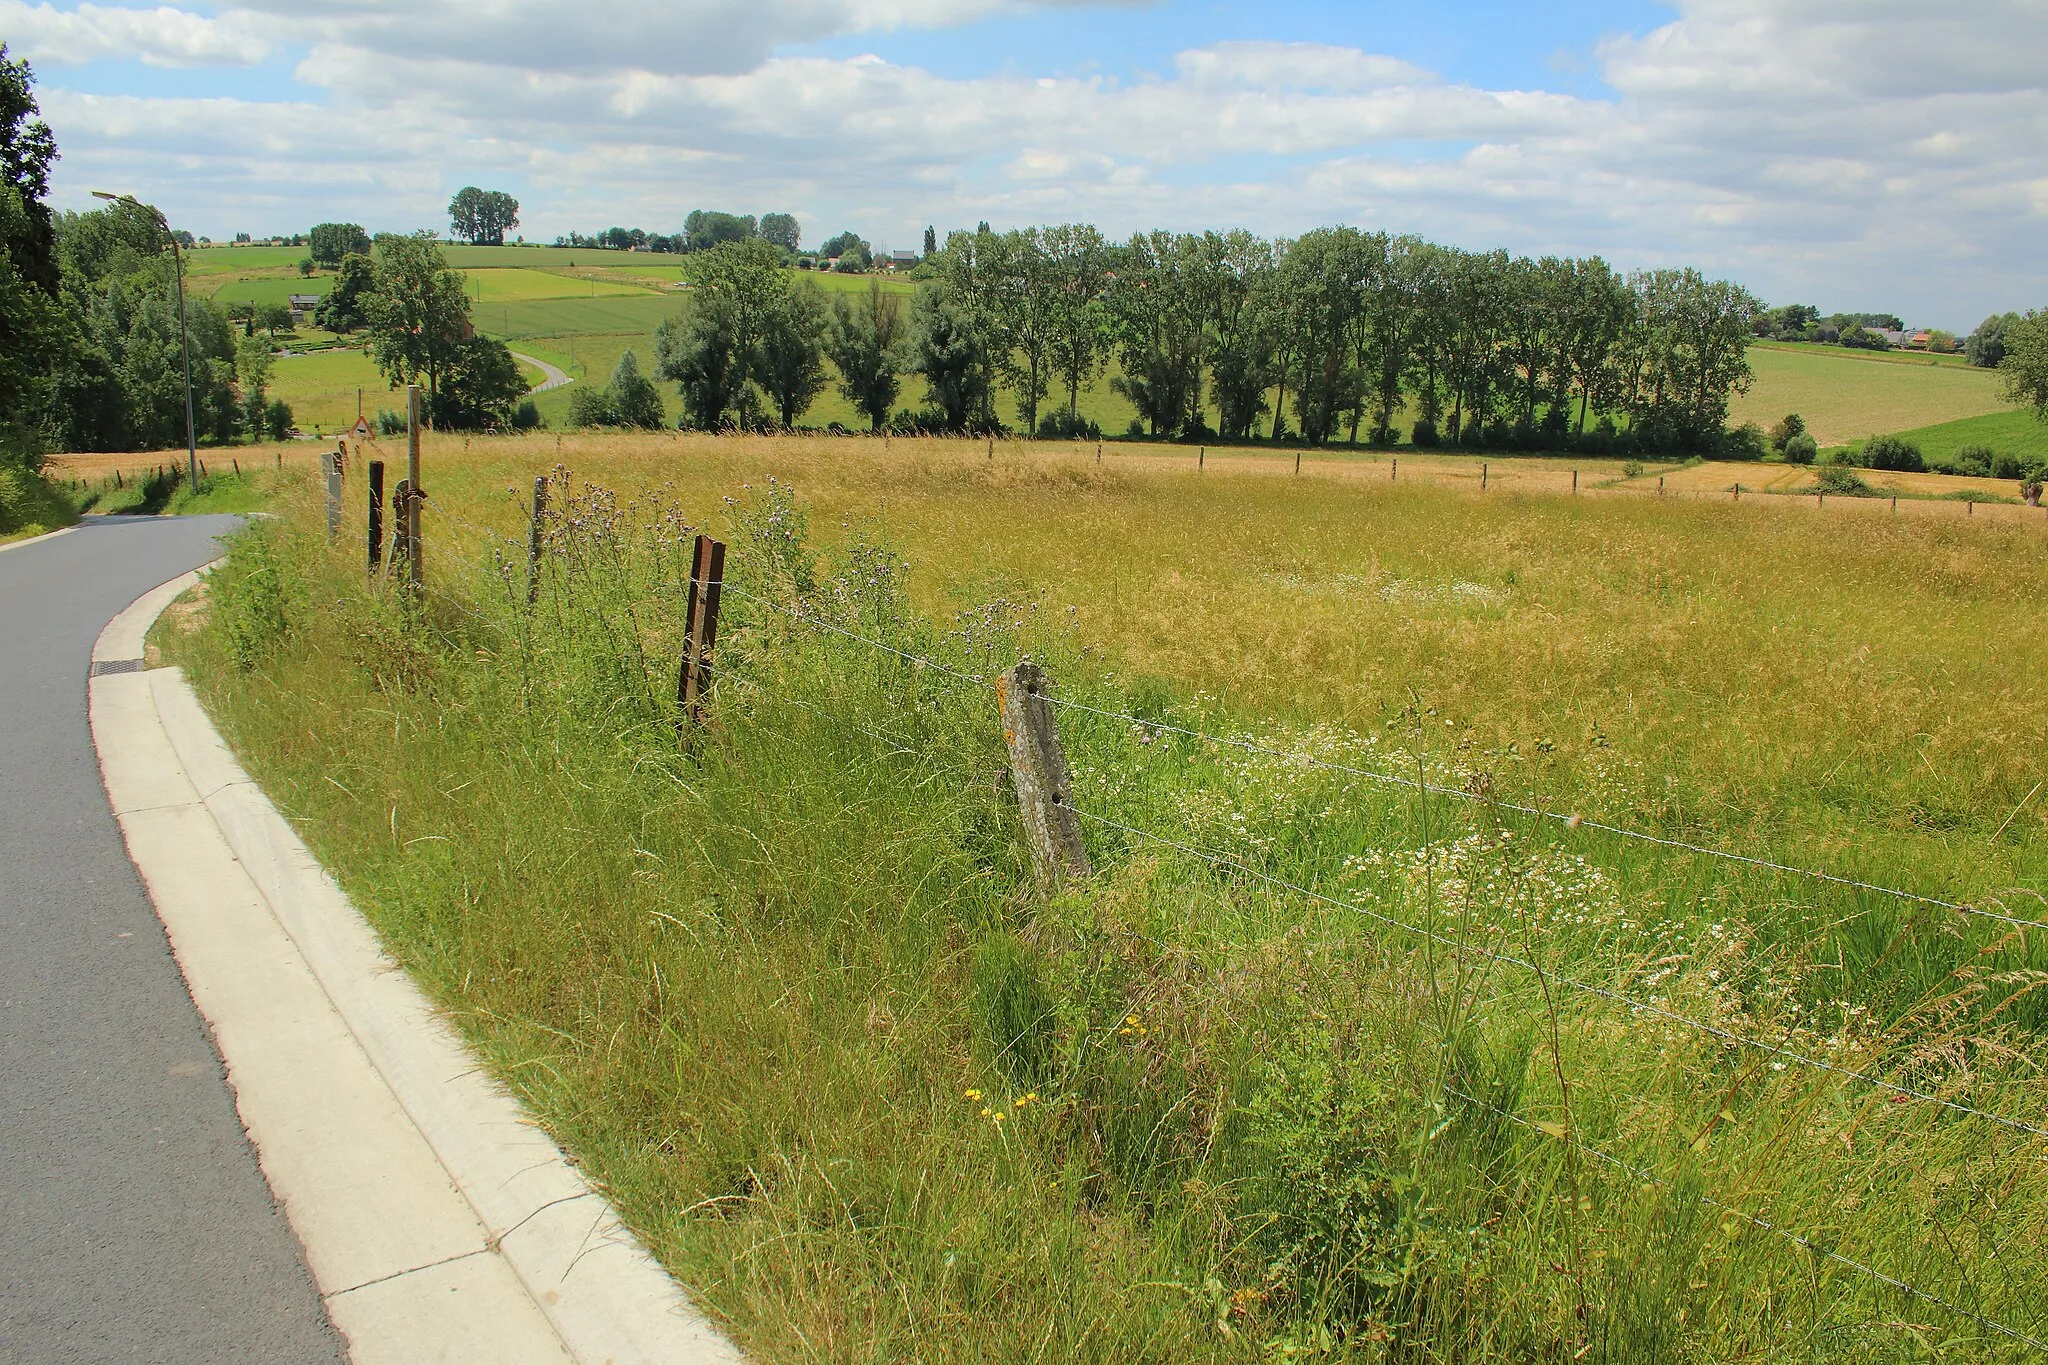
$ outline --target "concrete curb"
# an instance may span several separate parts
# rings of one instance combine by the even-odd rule
[[[476,1360],[737,1365],[741,1360],[517,1102],[485,1076],[478,1061],[405,973],[384,956],[375,933],[226,748],[178,669],[141,670],[144,636],[158,614],[199,578],[191,573],[147,593],[106,627],[94,649],[88,713],[110,800],[199,1009],[215,1032],[240,1111],[266,1176],[305,1248],[309,1267],[357,1362]]]
[[[18,549],[37,544],[50,539],[72,533],[78,529],[78,524],[68,526],[23,539],[0,544],[0,553]]]

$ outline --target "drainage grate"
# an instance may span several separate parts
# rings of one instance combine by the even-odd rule
[[[91,665],[90,676],[101,676],[113,674],[124,674],[145,671],[145,660],[137,658],[97,661]]]

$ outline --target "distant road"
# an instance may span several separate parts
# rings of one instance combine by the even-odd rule
[[[536,357],[517,352],[512,352],[513,357],[517,360],[541,370],[545,376],[544,381],[530,389],[528,393],[537,394],[560,388],[574,382],[572,376],[553,365]]]
[[[212,559],[235,517],[90,518],[74,532],[0,552],[0,908],[0,1361],[21,1365],[79,1362],[267,1362],[340,1365],[345,1354],[242,1128],[225,1075],[109,809],[85,715],[89,653],[103,625],[145,591]]]

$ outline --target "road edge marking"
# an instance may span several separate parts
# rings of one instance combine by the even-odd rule
[[[275,921],[303,958],[320,990],[488,1235],[488,1246],[502,1259],[569,1355],[579,1362],[609,1365],[741,1365],[745,1357],[691,1305],[687,1296],[514,1097],[486,1076],[482,1064],[404,971],[386,956],[376,933],[232,755],[177,668],[89,678],[89,697],[110,685],[143,683],[149,716],[169,742],[173,763]],[[207,569],[179,576],[142,595],[104,628],[92,651],[94,662],[139,658],[148,629]],[[93,739],[103,770],[124,760],[115,728],[93,717]],[[151,871],[137,860],[146,885]]]

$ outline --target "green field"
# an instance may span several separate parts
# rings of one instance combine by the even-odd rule
[[[1792,347],[1773,344],[1752,347],[1749,357],[1756,378],[1750,392],[1734,399],[1731,420],[1752,421],[1766,428],[1789,412],[1799,412],[1818,443],[1829,447],[1872,435],[2003,411],[1995,372],[1953,363],[1929,363],[1938,358],[1849,351],[1838,347]]]
[[[491,268],[471,270],[465,274],[471,297],[483,310],[494,304],[545,300],[632,296],[644,296],[648,291],[637,285],[536,270]]]
[[[269,389],[270,396],[290,404],[298,429],[310,435],[332,435],[355,423],[359,410],[374,423],[379,409],[402,410],[404,396],[393,391],[375,363],[359,349],[336,349],[279,357],[274,363]],[[521,365],[529,384],[541,382],[540,371]]]
[[[2035,459],[2048,461],[2048,426],[2023,409],[2008,409],[1982,416],[1888,433],[1897,435],[1914,444],[1929,458],[1950,456],[1965,446],[1984,446],[2000,453],[2012,453],[2026,460]],[[1862,442],[1854,442],[1850,447],[1860,449]]]
[[[558,298],[499,304],[481,303],[472,314],[478,331],[503,338],[562,336],[585,333],[602,334],[651,334],[659,323],[678,313],[683,301],[642,290],[594,298]]]
[[[1392,482],[1361,462],[1218,457],[1200,474],[1178,453],[955,443],[667,435],[430,439],[429,591],[420,606],[365,578],[354,539],[331,543],[309,478],[212,578],[202,633],[158,632],[240,754],[432,998],[753,1360],[958,1362],[1799,1362],[2026,1362],[2030,1348],[1982,1325],[2048,1333],[2048,1199],[2038,1139],[1981,1117],[2048,1113],[2048,938],[2028,928],[1613,835],[1603,822],[2036,920],[2048,885],[2048,809],[2035,802],[2048,661],[2048,538],[2038,521],[1864,515],[1787,499],[1687,500]],[[1050,670],[1057,713],[1093,872],[1048,895],[1030,877],[990,675],[1026,653]],[[732,546],[710,723],[678,739],[673,676],[684,612],[679,522],[711,528]],[[538,611],[496,557],[526,533],[517,489],[565,463]]]
[[[211,296],[216,302],[226,303],[238,301],[285,304],[293,294],[327,295],[334,283],[331,275],[301,277],[294,274],[287,278],[236,278],[223,283]]]

